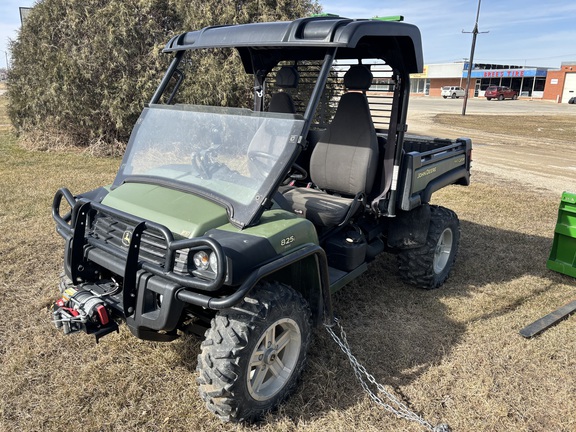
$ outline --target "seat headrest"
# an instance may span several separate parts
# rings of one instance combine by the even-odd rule
[[[361,65],[352,65],[349,69],[344,76],[344,84],[347,89],[352,90],[368,90],[372,83],[373,76],[368,67]]]
[[[299,78],[299,74],[297,70],[294,66],[282,66],[278,71],[276,75],[276,86],[282,88],[295,88],[298,86]]]

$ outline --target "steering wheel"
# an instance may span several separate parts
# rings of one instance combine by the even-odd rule
[[[288,173],[287,178],[294,180],[298,180],[297,181],[306,179],[308,177],[308,173],[307,172],[304,168],[299,165],[295,163],[293,163]]]
[[[270,172],[273,166],[277,162],[277,157],[271,154],[262,151],[254,150],[248,152],[248,157],[249,161],[253,163],[254,167],[259,171],[262,176],[267,176]]]
[[[217,154],[216,152],[220,145],[212,144],[208,149],[197,152],[192,153],[191,158],[192,164],[200,174],[204,178],[211,178],[212,174],[221,166],[214,158]]]

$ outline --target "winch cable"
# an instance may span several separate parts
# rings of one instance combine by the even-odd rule
[[[375,377],[368,372],[364,366],[360,364],[356,358],[352,353],[348,343],[346,334],[341,324],[339,319],[335,317],[333,322],[338,328],[340,333],[340,337],[336,334],[331,326],[325,324],[326,329],[332,338],[340,348],[347,356],[357,378],[364,390],[373,402],[400,418],[420,424],[427,430],[433,432],[450,432],[451,430],[448,424],[439,424],[434,426],[409,408],[381,384],[376,381]],[[370,388],[369,383],[376,387],[377,393]],[[388,403],[377,395],[382,394],[388,401]]]

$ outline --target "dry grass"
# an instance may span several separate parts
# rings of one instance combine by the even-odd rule
[[[0,132],[8,131],[11,127],[9,117],[8,117],[6,108],[7,104],[7,99],[4,95],[0,95]]]
[[[86,145],[79,145],[78,139],[74,135],[62,130],[58,128],[45,128],[41,130],[34,129],[23,132],[19,138],[19,145],[26,150],[35,151],[62,152],[69,152],[84,153],[91,156],[102,157],[121,157],[126,149],[125,143],[115,140],[112,142],[107,142],[99,138],[90,140]]]
[[[519,336],[518,329],[576,297],[575,280],[546,270],[545,264],[551,244],[559,197],[533,193],[522,186],[476,173],[470,188],[450,187],[436,194],[433,201],[456,210],[463,224],[459,258],[453,275],[442,289],[426,293],[403,285],[396,276],[394,257],[384,256],[371,265],[369,272],[336,295],[335,309],[341,317],[356,355],[381,382],[393,386],[406,402],[432,422],[448,422],[455,431],[571,431],[576,429],[576,357],[576,319],[571,318],[530,341]],[[80,430],[91,431],[353,431],[418,431],[422,428],[398,419],[374,406],[361,390],[345,358],[323,330],[316,330],[308,365],[297,393],[277,412],[255,426],[222,424],[205,410],[196,390],[194,370],[200,342],[189,335],[167,345],[138,341],[124,328],[95,345],[90,336],[64,336],[50,325],[49,305],[57,296],[57,280],[64,248],[49,214],[53,192],[64,184],[78,192],[111,182],[119,161],[74,153],[47,153],[24,151],[17,146],[14,137],[4,130],[0,132],[0,296],[0,431]]]

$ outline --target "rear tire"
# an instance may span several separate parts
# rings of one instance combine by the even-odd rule
[[[518,95],[514,94],[512,97],[512,100],[517,100],[518,99]]]
[[[458,249],[460,236],[460,229],[458,217],[453,211],[443,207],[435,206],[430,206],[431,218],[426,244],[420,248],[402,250],[397,257],[400,278],[405,282],[424,289],[434,289],[440,287],[447,279],[455,261]]]
[[[209,410],[213,412],[223,421],[255,421],[278,406],[295,389],[305,363],[311,334],[311,313],[308,304],[298,292],[285,285],[275,282],[261,284],[238,306],[218,312],[206,334],[206,339],[202,344],[197,366],[199,391]]]
[[[502,94],[498,96],[498,100],[500,101],[504,100],[504,94],[503,96]]]
[[[455,99],[457,97],[456,93],[453,93],[451,96],[452,99]]]

